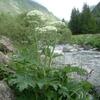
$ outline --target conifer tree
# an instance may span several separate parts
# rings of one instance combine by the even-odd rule
[[[69,26],[73,34],[78,34],[80,31],[80,13],[78,9],[75,8],[72,10],[71,19],[69,23]]]
[[[90,33],[95,33],[96,29],[96,23],[95,18],[92,14],[88,5],[86,3],[83,7],[83,11],[82,11],[80,19],[81,21],[81,27],[80,25],[81,29],[81,33],[85,34]]]

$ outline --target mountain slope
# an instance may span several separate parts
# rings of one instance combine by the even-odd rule
[[[91,5],[93,6],[90,6],[90,9],[92,12],[95,7],[95,5]]]
[[[97,32],[100,33],[100,1],[95,7],[92,12],[95,17],[97,25]]]
[[[100,17],[100,1],[95,7],[92,12],[96,17]]]
[[[8,12],[12,14],[15,14],[20,13],[25,11],[29,11],[35,9],[39,10],[45,13],[49,13],[49,11],[43,6],[31,0],[0,0],[0,12]]]

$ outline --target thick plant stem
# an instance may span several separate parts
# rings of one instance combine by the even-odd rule
[[[53,50],[51,52],[49,62],[49,67],[51,67],[53,56],[55,48],[55,44],[53,47]]]

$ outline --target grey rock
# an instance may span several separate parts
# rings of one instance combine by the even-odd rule
[[[94,48],[90,45],[84,45],[86,44],[82,45],[82,46],[84,49],[85,50],[89,50]]]
[[[4,36],[3,35],[0,39],[0,51],[4,53],[12,52],[16,51],[15,50],[13,46],[12,43],[9,38],[8,38]]]
[[[77,49],[76,46],[73,46],[68,44],[63,47],[63,52],[69,52],[78,51],[78,47]]]
[[[96,95],[100,97],[100,86],[96,86],[95,85],[94,90],[96,94]]]
[[[8,86],[6,83],[7,82],[1,81],[0,82],[0,100],[15,100],[14,97],[14,95],[12,91]]]
[[[3,54],[5,53],[0,52],[0,63],[8,63],[10,59],[8,56],[8,55]]]

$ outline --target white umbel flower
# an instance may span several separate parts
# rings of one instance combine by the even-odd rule
[[[54,21],[49,23],[50,25],[59,26],[57,25],[61,26],[65,26],[65,23],[61,21]]]
[[[33,10],[29,12],[28,11],[27,16],[36,16],[34,15],[42,16],[43,14],[43,13],[37,10]]]
[[[35,10],[33,10],[29,12],[28,11],[27,16],[39,16],[41,20],[45,21],[47,19],[45,15],[45,13],[44,15],[41,11]]]
[[[53,26],[46,26],[41,28],[37,27],[36,29],[37,31],[44,32],[52,31],[57,32],[57,28]]]

